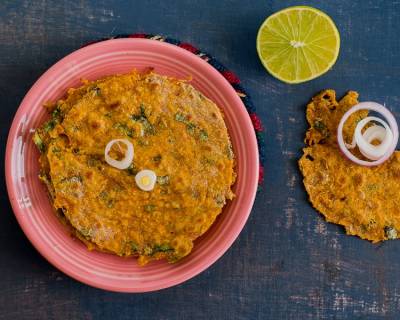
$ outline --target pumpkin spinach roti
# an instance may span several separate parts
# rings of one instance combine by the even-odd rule
[[[84,81],[81,87],[68,90],[66,98],[45,106],[51,114],[51,119],[41,125],[35,132],[33,139],[40,152],[40,179],[46,184],[54,207],[73,231],[89,248],[107,252],[126,257],[136,256],[141,266],[151,260],[166,259],[173,263],[191,252],[194,240],[206,232],[221,212],[226,202],[234,197],[231,187],[235,180],[235,159],[227,129],[221,112],[217,105],[185,81],[163,76],[153,72],[142,73],[134,71],[128,74],[110,76],[96,81]]]
[[[398,238],[400,227],[400,216],[398,208],[400,201],[400,151],[395,151],[387,161],[377,166],[369,167],[356,164],[345,157],[342,153],[337,141],[337,128],[345,113],[358,103],[358,93],[354,91],[348,92],[341,100],[337,101],[335,91],[331,90],[325,90],[314,97],[307,106],[306,115],[310,128],[306,131],[305,140],[306,146],[303,150],[303,154],[299,162],[300,169],[304,177],[303,181],[311,203],[317,210],[325,216],[326,220],[344,226],[347,234],[354,235],[375,242]],[[369,110],[358,110],[350,115],[343,127],[343,138],[349,147],[358,124],[367,119]],[[365,158],[360,150],[353,149],[354,154],[359,158]],[[384,129],[371,126],[364,130],[364,137],[368,130]]]

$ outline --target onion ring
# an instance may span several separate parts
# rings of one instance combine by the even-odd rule
[[[105,160],[109,165],[122,170],[128,168],[132,162],[133,161],[134,153],[134,149],[132,143],[126,139],[113,139],[106,145],[105,152]],[[126,145],[127,147],[124,158],[121,160],[116,160],[112,158],[109,156],[109,152],[115,143],[122,143]]]
[[[149,191],[153,190],[157,179],[157,177],[154,171],[146,169],[145,169],[138,172],[135,177],[135,181],[137,185],[141,190],[145,191]],[[142,180],[143,178],[147,178],[148,182],[147,180],[144,184]]]
[[[375,102],[362,102],[352,107],[345,113],[340,122],[337,131],[337,137],[339,146],[344,155],[354,163],[365,166],[377,166],[388,160],[395,150],[398,142],[399,135],[397,123],[392,113],[385,107]],[[352,143],[349,145],[344,142],[343,135],[343,128],[344,124],[351,115],[360,110],[369,110],[374,111],[382,115],[388,123],[379,118],[373,117],[368,117],[362,120],[357,124]],[[357,144],[362,154],[373,161],[368,161],[362,160],[353,155],[348,149],[355,148],[355,144]],[[369,128],[362,134],[361,133],[362,128],[372,120],[381,123],[384,127],[375,125]],[[382,142],[380,145],[376,146],[371,145],[371,143],[374,139],[378,139]]]

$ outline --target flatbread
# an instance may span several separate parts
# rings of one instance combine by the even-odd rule
[[[310,126],[306,133],[305,142],[307,146],[303,150],[303,155],[299,161],[299,166],[304,178],[303,182],[311,203],[328,221],[345,226],[346,234],[355,235],[374,242],[397,238],[400,226],[400,152],[395,152],[389,160],[380,166],[370,168],[357,165],[349,160],[341,153],[337,143],[336,131],[340,120],[345,112],[354,105],[358,103],[358,94],[353,91],[348,92],[346,96],[337,102],[334,90],[325,90],[313,98],[307,106],[307,119]],[[368,115],[368,111],[361,111],[352,115],[346,123],[343,133],[345,141],[350,142],[357,122]]]
[[[55,209],[63,212],[66,219],[75,230],[77,235],[90,247],[122,256],[139,256],[139,263],[144,264],[149,260],[165,258],[172,262],[180,259],[191,252],[194,240],[207,231],[220,213],[227,200],[234,198],[231,188],[236,176],[234,169],[235,162],[227,129],[224,122],[223,115],[218,106],[185,81],[162,76],[152,72],[142,74],[135,71],[129,74],[112,76],[93,82],[86,81],[80,88],[69,90],[67,98],[48,106],[54,117],[36,130],[35,139],[42,153],[40,160],[42,172],[41,176],[49,189]],[[104,150],[108,142],[114,139],[126,139],[134,145],[134,160],[130,168],[122,171],[105,163]],[[135,183],[135,174],[144,168],[154,171],[158,177],[155,187],[151,192],[140,190]]]

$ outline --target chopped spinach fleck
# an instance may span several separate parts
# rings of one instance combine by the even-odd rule
[[[162,157],[159,153],[158,155],[153,157],[153,162],[158,163],[160,163],[162,158]]]
[[[114,205],[114,200],[113,199],[109,199],[106,203],[106,205],[108,208],[112,208]]]
[[[330,133],[328,129],[325,124],[320,120],[316,120],[314,123],[313,127],[319,132],[323,135],[324,139],[329,137],[330,135]]]
[[[175,120],[177,120],[177,121],[186,123],[187,121],[185,116],[181,113],[176,113],[175,116]]]
[[[112,126],[117,129],[121,132],[129,137],[133,138],[134,136],[134,131],[133,129],[128,127],[125,123],[117,123]]]
[[[200,195],[200,192],[197,190],[192,190],[192,194],[191,192],[192,198],[197,199],[199,199]]]
[[[89,240],[92,236],[93,232],[92,229],[88,228],[81,228],[78,230],[81,235],[85,238]]]
[[[55,125],[56,125],[56,121],[53,119],[52,119],[48,121],[43,125],[43,130],[44,128],[45,132],[47,132],[52,131],[50,130],[54,129]]]
[[[397,238],[397,230],[393,227],[389,226],[385,226],[384,229],[385,234],[387,238],[392,240]]]
[[[52,152],[55,153],[60,153],[61,151],[62,150],[58,147],[56,146],[52,148]]]
[[[143,251],[145,255],[152,255],[153,251],[154,250],[150,247],[146,246]]]
[[[186,124],[186,127],[189,133],[192,135],[194,134],[197,127],[196,126],[193,122],[189,121],[188,117],[179,112],[175,114],[175,120],[182,123]]]
[[[60,120],[61,117],[62,119],[62,111],[60,105],[57,105],[55,109],[53,110],[52,114],[52,118],[55,119]]]
[[[144,128],[144,132],[147,134],[149,134],[154,135],[155,133],[155,129],[153,125],[151,124],[147,118],[144,118],[141,122]]]
[[[103,192],[102,190],[99,194],[99,198],[104,200],[105,199],[108,197],[108,193],[107,192],[103,190]]]
[[[160,185],[168,185],[170,181],[170,177],[167,175],[163,176],[158,176],[157,179],[157,183]]]
[[[142,139],[138,139],[137,142],[139,146],[148,146],[149,144],[150,143],[146,140]]]
[[[220,207],[223,207],[225,204],[225,197],[221,195],[218,195],[215,199],[216,204]]]
[[[144,104],[142,104],[144,103],[140,104],[140,111],[142,116],[146,117],[145,108]]]
[[[378,185],[376,184],[370,184],[366,185],[367,192],[368,191],[376,191],[378,189]]]
[[[314,128],[319,131],[322,132],[326,130],[327,129],[325,124],[321,121],[320,120],[316,120],[314,123]]]
[[[114,199],[111,198],[108,192],[103,190],[103,191],[100,192],[98,196],[104,203],[108,208],[112,208],[114,205]]]
[[[138,246],[135,242],[131,241],[128,242],[128,243],[132,252],[137,252],[139,251],[139,247]]]
[[[199,135],[200,142],[201,141],[207,141],[208,139],[208,135],[207,131],[206,131],[203,129],[201,129]]]
[[[143,104],[141,104],[140,107],[140,113],[135,115],[132,115],[131,118],[133,120],[142,123],[144,130],[145,133],[147,134],[151,134],[151,135],[155,134],[155,129],[153,125],[151,124],[146,115],[145,108]]]
[[[234,154],[232,149],[232,145],[230,144],[228,144],[226,148],[226,154],[228,158],[228,159],[232,160],[234,158]]]
[[[144,210],[147,212],[153,212],[155,209],[155,205],[151,204],[148,204],[144,206]]]
[[[131,116],[132,120],[137,121],[141,121],[139,120],[146,119],[147,117],[145,111],[145,107],[142,103],[139,108],[140,108],[140,110],[139,114],[133,115]]]
[[[138,170],[132,162],[131,164],[126,170],[129,175],[136,175],[138,172]]]
[[[46,146],[43,141],[39,134],[36,132],[35,132],[33,137],[33,141],[41,153],[44,153],[46,150]]]
[[[208,165],[212,166],[216,165],[216,161],[215,160],[211,158],[204,157],[200,160],[201,164],[205,165],[209,166]]]
[[[101,90],[98,86],[94,86],[92,90],[94,94],[94,96],[100,96],[101,94]]]
[[[188,132],[192,135],[195,133],[196,125],[194,123],[190,122],[186,124]]]
[[[87,159],[87,165],[90,167],[94,167],[102,162],[95,156],[91,155],[89,155]]]
[[[79,183],[79,184],[83,182],[83,180],[81,176],[79,175],[72,175],[74,176],[65,177],[60,180],[60,183]]]
[[[159,245],[155,245],[153,248],[153,253],[161,252],[165,252],[172,251],[175,250],[170,246],[166,244],[163,244]]]

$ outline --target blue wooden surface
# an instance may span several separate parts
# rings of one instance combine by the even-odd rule
[[[56,1],[21,1],[1,0],[0,5],[0,153],[4,154],[6,139],[13,115],[24,95],[37,78],[56,61],[88,41],[121,33],[142,32],[167,35],[193,44],[213,55],[237,73],[253,98],[266,127],[267,161],[264,191],[259,194],[247,225],[230,250],[213,266],[195,278],[179,286],[158,292],[145,294],[121,294],[105,292],[76,282],[58,271],[38,254],[20,230],[9,205],[4,183],[4,170],[0,170],[0,319],[367,319],[396,319],[400,304],[400,240],[374,245],[354,237],[345,236],[342,228],[325,222],[309,205],[296,162],[300,154],[306,124],[304,115],[305,105],[312,95],[325,88],[335,88],[340,96],[349,89],[358,90],[362,100],[373,100],[387,104],[400,118],[400,41],[400,1],[344,1],[309,1],[305,4],[322,9],[334,19],[341,33],[342,45],[338,61],[329,73],[313,81],[299,85],[288,85],[271,78],[259,63],[255,48],[257,29],[266,16],[279,9],[304,2],[290,1],[106,1],[102,0]]]

